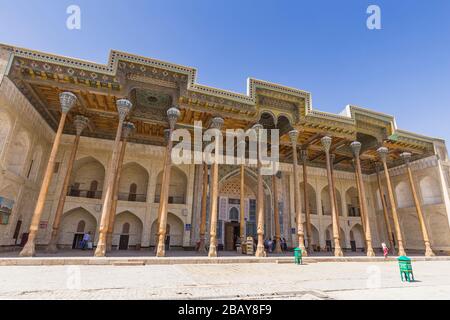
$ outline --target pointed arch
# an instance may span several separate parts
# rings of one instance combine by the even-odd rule
[[[168,213],[166,231],[167,236],[170,236],[170,246],[180,247],[183,246],[184,228],[184,224],[182,220],[176,215],[170,212]],[[157,232],[157,219],[152,224],[151,231],[151,235],[150,239],[151,246],[155,246],[155,235]]]
[[[116,215],[114,223],[113,240],[113,247],[121,247],[121,245],[124,245],[124,241],[126,240],[126,248],[122,247],[121,249],[125,250],[129,248],[140,248],[142,239],[143,225],[143,221],[135,214],[130,211],[126,210]]]
[[[30,148],[31,141],[29,136],[26,132],[22,130],[16,135],[14,135],[10,145],[7,152],[6,159],[6,167],[11,171],[18,175],[25,175],[26,173],[24,172],[27,159]]]
[[[414,202],[412,194],[410,187],[407,182],[403,181],[400,181],[395,187],[395,192],[397,203],[398,208],[406,208],[414,206]]]
[[[81,241],[83,233],[90,233],[92,241],[94,240],[96,235],[97,227],[97,220],[95,216],[89,211],[82,207],[78,207],[64,213],[62,217],[58,242],[58,245],[64,248],[79,248],[79,241]],[[81,227],[84,229],[81,232]]]
[[[102,163],[92,156],[87,156],[75,161],[70,180],[69,195],[75,197],[83,197],[101,199],[103,186],[105,177],[105,169]]]
[[[419,181],[420,191],[420,192],[422,199],[423,204],[428,205],[437,204],[442,203],[441,189],[437,180],[429,176],[425,176]]]
[[[182,170],[175,166],[172,166],[171,171],[170,184],[169,188],[168,203],[177,204],[185,204],[186,202],[187,184],[188,180],[186,174]],[[157,175],[157,180],[155,191],[155,203],[159,203],[160,199],[161,192],[163,171],[162,171]]]
[[[147,170],[142,166],[135,162],[129,162],[122,167],[122,171],[120,176],[119,189],[119,200],[125,201],[129,201],[146,202],[149,179],[149,175]]]

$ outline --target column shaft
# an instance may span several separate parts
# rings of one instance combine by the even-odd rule
[[[241,246],[243,247],[246,241],[245,236],[246,238],[245,232],[246,228],[245,213],[245,168],[244,164],[241,164],[240,169],[240,228]]]
[[[106,239],[109,226],[109,215],[111,210],[113,194],[113,189],[115,182],[117,173],[117,169],[119,157],[119,152],[120,142],[123,124],[123,119],[119,119],[119,122],[113,147],[113,151],[111,159],[108,166],[106,182],[106,190],[102,207],[102,212],[99,231],[99,238],[95,252],[95,257],[104,257],[106,254]]]
[[[59,234],[59,230],[64,207],[70,181],[72,171],[80,139],[80,135],[76,134],[72,147],[70,156],[62,188],[60,194],[57,207],[53,224],[51,238],[49,244],[47,248],[47,252],[53,253],[57,253],[57,243]]]
[[[116,172],[116,177],[114,182],[113,193],[113,198],[112,202],[111,209],[109,216],[108,230],[106,243],[107,251],[112,251],[112,244],[114,228],[119,192],[119,186],[122,170],[125,153],[126,149],[127,141],[124,137],[121,144],[119,157],[118,164]]]
[[[203,170],[203,174],[202,193],[201,208],[200,231],[200,237],[199,252],[204,253],[206,253],[205,240],[206,229],[207,213],[207,204],[208,182],[208,165],[204,162],[202,166]]]
[[[172,167],[171,155],[173,143],[171,137],[172,137],[173,129],[170,130],[170,131],[164,170],[161,191],[158,216],[159,216],[158,233],[157,251],[156,255],[159,257],[165,257],[165,243],[167,227],[167,212],[169,192],[171,173],[171,165]]]
[[[395,203],[393,191],[386,161],[382,161],[384,170],[387,187],[388,190],[389,200],[391,204],[392,213],[395,227],[398,245],[398,254],[401,256],[406,255],[406,253],[404,249],[403,240],[398,216]]]
[[[306,149],[305,151],[304,149],[305,153],[302,157],[303,175],[303,182],[304,186],[303,195],[303,200],[305,212],[306,228],[306,233],[307,245],[308,243],[307,249],[309,252],[313,252],[312,241],[313,236],[312,229],[310,211],[308,197],[309,199],[308,190],[307,165],[306,162]]]
[[[263,182],[263,178],[261,170],[262,165],[258,154],[257,167],[257,175],[258,173],[257,180],[257,234],[258,238],[257,249],[255,255],[257,257],[266,257],[266,254],[264,246],[264,197]]]
[[[365,225],[365,234],[366,246],[367,256],[375,256],[372,245],[371,231],[370,226],[370,222],[367,205],[365,188],[364,183],[362,176],[361,164],[359,156],[359,151],[357,156],[355,154],[355,162],[357,174],[357,184],[360,191],[360,195],[359,199],[361,212],[362,212],[361,217],[364,222],[363,225]]]
[[[329,196],[331,209],[332,223],[333,235],[335,248],[334,246],[334,256],[343,256],[342,247],[341,249],[340,240],[339,223],[338,216],[337,207],[335,199],[335,193],[334,180],[332,168],[332,162],[330,158],[330,149],[332,142],[332,138],[326,136],[321,139],[323,148],[325,152],[326,164],[327,175]]]
[[[384,219],[385,220],[386,228],[388,234],[388,238],[392,252],[395,254],[395,245],[394,243],[392,230],[387,206],[386,201],[383,194],[383,190],[379,170],[378,167],[376,171],[377,176],[377,180],[380,198],[382,203]]]
[[[211,202],[210,230],[210,239],[209,250],[208,257],[217,257],[217,232],[218,210],[217,212],[218,203],[217,205],[218,199],[218,157],[216,154],[216,160],[212,165],[212,171],[211,173],[212,177],[210,202]],[[217,141],[215,152],[218,153],[218,143]]]
[[[40,220],[42,215],[51,180],[53,176],[55,163],[57,154],[61,140],[62,134],[67,116],[67,112],[63,112],[59,122],[58,129],[56,133],[50,156],[48,162],[39,194],[35,210],[33,214],[29,232],[28,240],[25,246],[20,253],[20,256],[30,257],[31,256],[35,256],[35,240],[39,227]]]
[[[275,174],[272,177],[273,200],[274,215],[275,225],[275,248],[274,253],[282,253],[281,244],[281,230],[279,220],[279,213],[278,198],[277,177]]]
[[[406,165],[407,172],[414,201],[416,210],[420,225],[423,237],[425,248],[425,256],[433,256],[435,255],[433,251],[432,250],[430,242],[429,237],[424,218],[419,199],[415,188],[413,176],[411,170],[409,160]]]

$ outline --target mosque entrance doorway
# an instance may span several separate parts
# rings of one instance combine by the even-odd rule
[[[240,229],[240,224],[236,222],[230,222],[225,224],[225,251],[235,251],[236,249],[236,242],[239,237]]]

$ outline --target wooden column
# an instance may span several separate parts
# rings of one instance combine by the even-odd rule
[[[48,191],[54,171],[55,162],[61,139],[66,119],[68,113],[75,104],[77,99],[73,93],[68,92],[60,93],[60,101],[62,114],[59,123],[46,169],[34,213],[33,214],[29,232],[28,241],[20,253],[20,256],[25,257],[30,257],[35,256],[35,243],[36,237],[39,227],[40,220],[43,212]]]
[[[306,228],[307,249],[309,253],[313,253],[312,240],[313,236],[312,229],[310,211],[308,198],[309,198],[307,185],[308,187],[307,170],[307,150],[302,150],[300,151],[300,155],[302,163],[303,175],[304,190],[303,191],[303,200],[305,212]]]
[[[123,124],[125,118],[131,109],[133,104],[128,100],[124,99],[121,99],[116,102],[118,113],[119,122],[114,143],[112,156],[108,166],[106,181],[105,185],[106,187],[102,208],[102,212],[99,231],[99,238],[95,252],[95,257],[104,257],[106,254],[106,240],[109,224],[109,214],[111,210],[114,182],[115,182],[119,157],[119,150]]]
[[[389,242],[390,244],[390,248],[392,253],[395,254],[395,247],[392,230],[389,217],[387,205],[383,193],[383,189],[381,181],[380,172],[380,165],[378,162],[375,166],[375,167],[377,178],[379,193],[380,198],[382,203],[384,218],[388,235]]]
[[[364,214],[365,214],[361,208],[361,203],[359,199],[362,197],[361,190],[359,184],[359,175],[357,170],[356,169],[356,162],[354,158],[353,160],[353,166],[355,170],[355,181],[357,186],[358,198],[358,202],[360,213],[362,226],[364,235],[366,234],[366,229],[365,218]],[[365,235],[364,238],[365,240]],[[366,246],[366,241],[365,244]]]
[[[415,205],[416,210],[420,225],[423,237],[425,248],[425,256],[433,256],[435,255],[431,247],[430,241],[423,214],[418,196],[416,190],[412,173],[410,163],[411,153],[405,152],[400,155],[406,164],[406,168],[409,181]]]
[[[272,175],[272,180],[273,202],[274,213],[275,227],[275,242],[276,240],[274,253],[282,253],[281,244],[281,230],[279,220],[279,215],[278,196],[277,179],[281,178],[281,173],[280,171],[276,174]]]
[[[353,141],[351,145],[355,161],[355,166],[357,174],[357,185],[361,195],[359,196],[360,209],[362,213],[361,217],[364,222],[365,228],[365,235],[367,256],[375,256],[375,254],[372,245],[370,222],[369,216],[366,199],[366,194],[365,189],[364,182],[362,178],[362,174],[360,158],[361,143],[357,141]]]
[[[294,187],[294,207],[296,212],[297,230],[298,239],[299,247],[302,251],[304,256],[308,255],[307,251],[305,247],[304,235],[302,213],[301,207],[301,203],[300,186],[298,176],[297,143],[299,133],[296,129],[289,132],[289,136],[292,144],[293,165]]]
[[[76,115],[73,124],[76,130],[76,135],[73,143],[72,148],[67,167],[62,188],[60,194],[53,224],[51,238],[46,251],[50,253],[57,253],[57,243],[59,235],[59,230],[64,207],[69,185],[74,162],[79,144],[80,138],[82,132],[86,127],[89,120],[85,117],[80,115]]]
[[[246,236],[245,232],[246,232],[245,210],[245,166],[243,162],[240,166],[240,231],[241,245],[242,249],[243,247],[246,242]]]
[[[200,233],[200,237],[199,252],[202,253],[206,253],[205,238],[206,232],[207,210],[207,206],[208,184],[208,165],[205,161],[202,165],[203,169],[203,178],[202,191],[201,210],[201,214]]]
[[[122,130],[122,139],[117,169],[116,170],[116,178],[114,182],[113,193],[113,198],[111,208],[109,215],[109,219],[107,237],[106,243],[107,251],[112,251],[112,244],[114,228],[115,219],[116,215],[119,192],[119,186],[122,170],[125,153],[127,144],[127,140],[129,136],[135,129],[134,123],[129,122],[124,122]]]
[[[214,160],[212,164],[212,170],[211,175],[212,177],[210,193],[211,210],[210,221],[210,239],[208,257],[217,257],[217,236],[218,208],[218,182],[220,151],[220,140],[222,137],[220,130],[223,125],[224,121],[221,117],[216,117],[212,119],[211,128],[217,130],[215,140],[214,156]]]
[[[161,186],[159,202],[158,215],[156,222],[155,241],[155,245],[154,250],[156,254],[158,246],[159,236],[159,228],[161,217],[163,210],[161,199],[168,198],[168,194],[170,186],[166,182],[170,179],[171,171],[171,154],[172,144],[168,144],[171,136],[171,129],[164,129],[164,137],[166,142],[166,146],[164,155],[163,168],[163,173],[161,181]],[[166,171],[167,166],[170,168]]]
[[[257,157],[257,216],[257,234],[258,238],[257,249],[255,253],[255,257],[266,257],[266,252],[264,246],[264,201],[263,178],[262,174],[261,151],[262,146],[260,139],[260,134],[263,129],[263,125],[257,124],[252,127],[256,131],[257,139],[258,150]]]
[[[167,150],[168,155],[166,165],[164,169],[165,174],[164,175],[165,181],[162,182],[161,189],[165,191],[163,196],[163,192],[161,192],[160,202],[159,207],[159,214],[160,218],[159,225],[158,239],[156,257],[165,257],[165,243],[167,227],[167,211],[169,191],[171,171],[171,155],[173,143],[172,140],[172,136],[175,125],[180,115],[180,111],[176,108],[170,108],[167,112],[168,119],[170,128],[168,145]]]
[[[391,207],[397,239],[398,247],[398,255],[402,256],[406,255],[404,248],[400,225],[395,203],[393,191],[391,182],[387,165],[387,156],[389,152],[386,147],[380,147],[377,151],[379,155],[381,161],[383,165],[390,203],[391,203]]]
[[[325,152],[326,160],[326,164],[329,192],[330,203],[331,207],[332,223],[333,235],[335,247],[334,248],[334,256],[343,256],[342,247],[341,249],[340,242],[339,225],[338,218],[338,214],[335,201],[334,200],[334,185],[331,165],[330,154],[330,147],[332,142],[332,138],[326,136],[321,139],[322,146]]]

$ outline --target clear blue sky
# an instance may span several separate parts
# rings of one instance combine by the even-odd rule
[[[349,103],[395,115],[399,128],[450,140],[449,118],[450,114],[450,0],[421,1],[417,0],[341,0],[280,1],[186,0],[143,1],[93,0],[0,0],[0,42],[98,62],[105,63],[111,48],[198,68],[200,83],[237,92],[246,92],[246,77],[253,77],[303,89],[312,93],[314,109],[338,113]],[[371,3],[381,6],[382,30],[367,30],[366,25],[366,9]],[[81,31],[66,29],[66,7],[75,3],[81,7]]]

